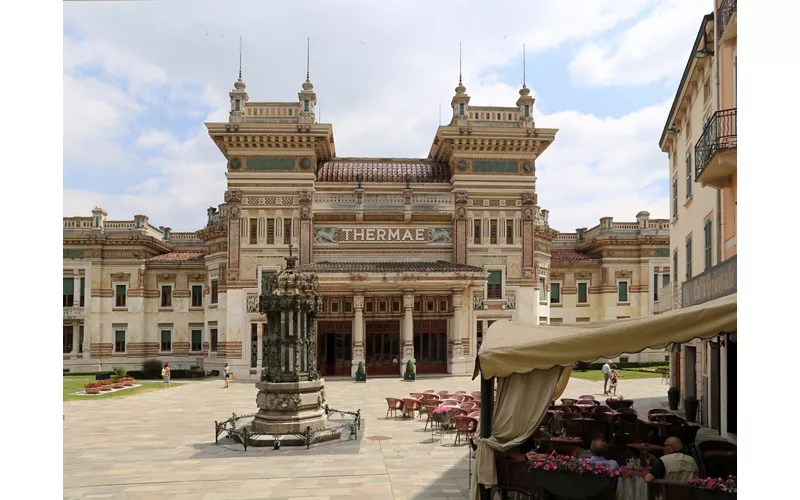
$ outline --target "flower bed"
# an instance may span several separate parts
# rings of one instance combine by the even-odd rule
[[[576,500],[595,497],[612,488],[620,472],[606,465],[589,460],[566,456],[549,456],[544,461],[532,463],[531,470],[536,476],[536,481],[549,493],[559,498]]]
[[[100,380],[86,384],[83,391],[73,393],[73,395],[85,396],[96,395],[103,393],[113,392],[139,386],[141,384],[135,384],[135,381],[133,377],[120,377],[108,380]]]
[[[716,499],[732,499],[736,497],[737,489],[737,483],[736,476],[730,475],[726,479],[720,478],[699,478],[690,480],[689,483],[692,487],[697,489],[697,498],[709,500]]]

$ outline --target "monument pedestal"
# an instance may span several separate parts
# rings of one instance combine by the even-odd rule
[[[257,401],[258,410],[252,423],[253,431],[265,434],[295,434],[304,433],[309,426],[313,432],[324,429],[326,420],[324,410],[325,398],[324,379],[311,381],[275,383],[263,381],[255,384],[258,390]]]

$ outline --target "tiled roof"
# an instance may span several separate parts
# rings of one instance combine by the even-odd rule
[[[593,260],[593,257],[589,255],[568,250],[555,250],[551,252],[551,260]]]
[[[169,252],[171,253],[162,254],[149,259],[149,261],[156,261],[160,262],[169,261],[198,262],[203,262],[205,254],[197,252]]]
[[[334,262],[322,261],[295,267],[297,271],[320,273],[345,273],[362,272],[371,273],[422,272],[437,272],[441,273],[452,272],[485,272],[483,268],[442,261],[388,262]]]
[[[357,182],[357,174],[363,175],[362,182],[381,182],[404,183],[406,175],[411,175],[410,183],[430,182],[447,182],[449,177],[448,168],[446,164],[434,160],[422,159],[401,159],[337,158],[322,164],[316,177],[319,182]]]

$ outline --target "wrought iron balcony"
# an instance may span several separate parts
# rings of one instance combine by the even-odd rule
[[[725,34],[725,32],[737,12],[737,0],[723,0],[718,11],[718,36],[722,38]]]
[[[705,127],[702,134],[695,147],[695,164],[696,180],[704,185],[709,185],[713,187],[725,187],[736,168],[737,129],[736,125],[737,117],[737,108],[716,111]]]

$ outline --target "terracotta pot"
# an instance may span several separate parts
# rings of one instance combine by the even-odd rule
[[[127,381],[122,384],[126,387],[131,387],[133,386],[133,382],[129,381]]]
[[[112,384],[112,388],[115,389],[120,389],[124,388],[124,383],[115,383],[117,384]]]
[[[112,390],[112,386],[110,385],[103,385],[105,386],[101,386],[100,389],[102,391],[108,391]]]
[[[85,388],[85,392],[88,394],[99,394],[101,390],[101,388],[99,387],[94,387],[90,388]]]

